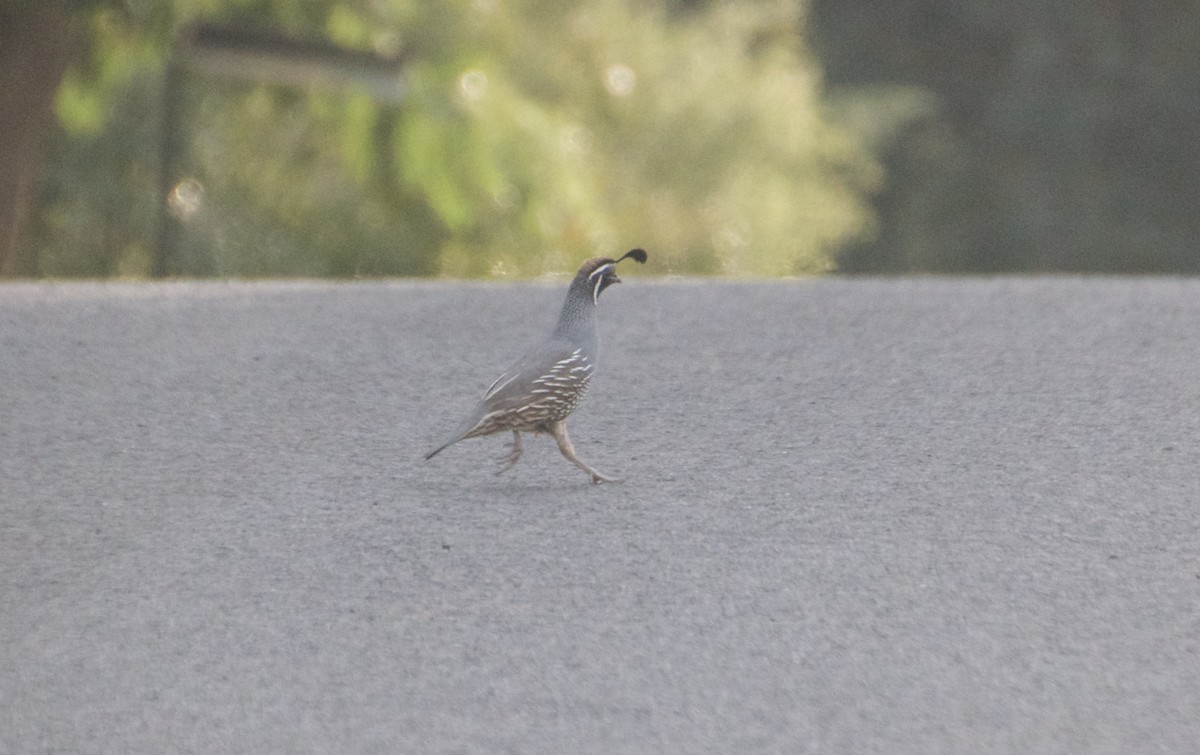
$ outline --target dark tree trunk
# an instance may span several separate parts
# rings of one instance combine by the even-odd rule
[[[10,272],[32,208],[38,171],[47,143],[46,136],[52,123],[54,96],[71,56],[72,16],[66,6],[53,2],[24,4],[0,9],[0,276]]]

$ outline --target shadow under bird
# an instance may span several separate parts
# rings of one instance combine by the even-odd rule
[[[514,433],[510,453],[501,459],[500,474],[514,466],[522,454],[521,432],[552,435],[562,455],[587,473],[594,484],[617,481],[592,468],[577,456],[567,433],[566,419],[582,399],[596,370],[600,349],[596,310],[601,293],[609,286],[621,282],[615,270],[617,264],[628,257],[644,264],[648,257],[643,249],[633,249],[618,259],[599,257],[587,260],[581,267],[570,285],[556,327],[548,338],[514,363],[492,383],[475,409],[448,440],[425,456],[426,460],[458,441],[505,431]]]

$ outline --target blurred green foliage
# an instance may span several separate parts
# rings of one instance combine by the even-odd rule
[[[861,123],[877,119],[880,109],[864,104],[883,91],[885,101],[901,85],[925,93],[917,109],[912,98],[893,110],[898,120],[872,144],[887,166],[888,184],[874,198],[882,232],[848,247],[839,257],[838,269],[851,272],[1005,272],[1200,273],[1200,28],[1200,2],[1147,3],[1134,0],[1043,2],[1014,0],[812,0],[811,30],[826,71],[831,101],[852,103]]]
[[[30,251],[19,260],[18,272],[39,275],[146,275],[153,252],[163,75],[174,35],[188,22],[204,18],[328,40],[352,49],[406,54],[407,95],[400,104],[379,103],[364,91],[298,90],[195,74],[183,77],[179,235],[180,272],[204,275],[535,275],[572,270],[583,257],[645,246],[659,272],[759,275],[809,274],[829,270],[841,246],[872,236],[872,213],[864,198],[881,184],[880,170],[858,137],[830,120],[823,101],[821,75],[802,38],[804,4],[785,0],[672,4],[609,0],[580,4],[533,0],[170,0],[117,0],[81,5],[89,46],[58,92],[59,135],[44,185]]]

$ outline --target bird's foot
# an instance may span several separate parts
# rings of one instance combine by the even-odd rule
[[[509,453],[497,460],[500,465],[500,469],[495,473],[498,475],[502,474],[512,468],[518,461],[522,454],[522,446],[519,434],[514,431],[514,439],[508,446],[510,449]]]
[[[594,470],[590,470],[592,484],[597,485],[605,482],[610,483],[619,483],[623,481],[620,479],[606,476],[593,469]]]

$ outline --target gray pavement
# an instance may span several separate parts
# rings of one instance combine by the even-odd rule
[[[491,474],[504,438],[464,441],[426,463],[420,457],[452,428],[511,356],[553,321],[565,284],[335,283],[0,284],[0,753],[479,752],[1192,753],[1200,740],[1200,281],[1154,279],[823,280],[765,283],[630,280],[605,294],[602,315],[606,352],[591,393],[570,424],[581,457],[626,482],[594,487],[543,438],[528,441],[524,460],[504,477]]]

